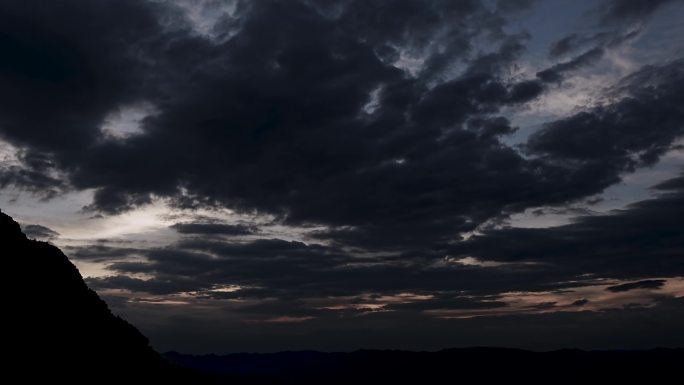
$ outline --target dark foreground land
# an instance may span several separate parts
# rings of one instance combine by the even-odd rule
[[[630,383],[683,383],[684,349],[658,349],[647,351],[593,351],[565,350],[543,353],[511,349],[480,348],[452,349],[434,352],[382,351],[363,350],[351,353],[288,352],[270,354],[245,354],[193,356],[174,353],[159,354],[150,347],[147,338],[132,325],[111,313],[106,304],[84,282],[78,271],[59,249],[47,243],[28,239],[13,219],[0,212],[0,251],[4,265],[2,272],[3,297],[3,356],[1,369],[3,383],[115,383],[190,384],[433,384],[510,383],[567,384],[604,382],[609,384]]]
[[[325,353],[310,351],[267,354],[234,354],[222,356],[210,355],[199,356],[185,355],[172,352],[164,354],[170,361],[222,377],[229,383],[264,384],[381,384],[504,383],[575,384],[604,382],[612,384],[641,382],[646,383],[681,383],[684,379],[681,369],[684,364],[684,349],[657,349],[649,351],[597,351],[563,350],[542,353],[513,349],[483,348],[465,348],[428,352],[362,350],[350,353]]]

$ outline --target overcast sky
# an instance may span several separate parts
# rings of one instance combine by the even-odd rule
[[[684,52],[684,0],[458,0],[243,0],[67,0],[61,1],[3,0],[0,9],[0,208],[20,222],[28,236],[59,245],[114,311],[140,328],[159,351],[216,352],[380,348],[427,349],[479,345],[531,348],[643,348],[684,345]]]

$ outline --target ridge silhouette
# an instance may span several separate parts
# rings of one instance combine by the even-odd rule
[[[681,367],[684,362],[684,349],[585,351],[577,349],[568,349],[546,352],[537,352],[518,349],[473,347],[449,349],[433,352],[425,352],[394,350],[361,350],[350,352],[291,351],[275,353],[239,353],[224,355],[193,355],[168,352],[163,354],[172,362],[222,377],[227,384],[351,384],[355,383],[384,384],[498,384],[503,383],[546,384],[619,383],[666,383],[681,377]]]
[[[55,380],[67,379],[73,383],[96,383],[104,380],[108,381],[128,379],[165,381],[179,378],[179,369],[171,365],[149,346],[148,339],[133,326],[121,318],[112,314],[105,302],[85,284],[78,270],[58,248],[48,243],[29,239],[23,234],[19,224],[0,210],[0,246],[4,263],[3,278],[5,305],[3,310],[6,336],[3,343],[3,374],[22,383],[30,383],[47,378]]]

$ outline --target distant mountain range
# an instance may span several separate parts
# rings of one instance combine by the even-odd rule
[[[346,384],[355,383],[410,384],[522,382],[552,384],[604,381],[608,383],[663,382],[678,382],[684,362],[684,349],[658,349],[647,351],[593,351],[565,350],[543,353],[512,349],[482,348],[452,349],[434,352],[364,350],[348,353],[325,353],[310,351],[263,354],[242,354],[193,356],[172,352],[160,355],[151,348],[146,337],[124,320],[114,315],[94,291],[88,288],[77,269],[58,248],[48,243],[28,239],[12,218],[0,211],[0,249],[5,268],[2,275],[4,304],[3,309],[3,345],[2,374],[8,379],[5,383],[43,383],[47,379],[57,382],[84,383],[150,382],[156,384]]]
[[[514,349],[490,348],[462,348],[444,350],[436,352],[421,352],[386,350],[362,350],[346,353],[325,353],[313,351],[284,352],[268,354],[255,354],[247,353],[223,355],[188,355],[171,352],[164,354],[170,361],[224,378],[227,383],[242,384],[454,384],[503,383],[545,384],[620,383],[666,383],[681,377],[681,369],[684,364],[684,349],[656,349],[648,351],[597,351],[563,350],[548,352],[536,352]]]

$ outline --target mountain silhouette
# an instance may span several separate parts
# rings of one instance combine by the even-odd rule
[[[3,374],[23,384],[48,378],[79,383],[96,383],[103,380],[144,379],[164,380],[177,378],[179,370],[173,367],[150,346],[146,337],[130,324],[121,318],[112,314],[105,302],[85,284],[78,270],[58,248],[48,243],[29,239],[23,234],[18,223],[0,211],[0,248],[4,265],[3,274],[3,293],[6,300],[3,312],[5,320],[3,350]]]
[[[392,350],[365,350],[327,353],[314,351],[299,351],[261,354],[243,353],[224,355],[204,355],[198,356],[169,352],[164,355],[173,362],[222,377],[227,384],[341,384],[359,383],[382,384],[475,384],[521,383],[530,384],[632,383],[665,383],[672,378],[678,378],[684,358],[684,349],[658,349],[643,351],[586,351],[569,349],[547,352],[536,352],[517,349],[491,348],[460,348],[431,352],[423,352]]]

